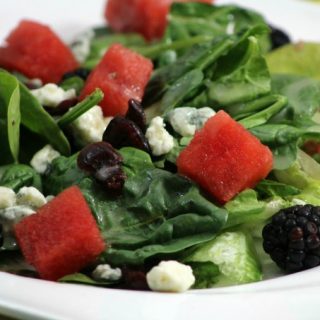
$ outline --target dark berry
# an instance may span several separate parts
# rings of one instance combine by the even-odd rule
[[[114,148],[119,149],[123,147],[134,147],[150,153],[150,148],[147,140],[140,128],[132,121],[121,116],[115,116],[111,121],[107,127],[103,135],[103,141],[110,143]]]
[[[143,108],[140,102],[136,100],[132,99],[130,99],[128,103],[128,110],[126,114],[126,118],[134,122],[140,128],[143,133],[145,133],[146,129],[146,116]]]
[[[122,161],[123,161],[122,157],[109,143],[105,142],[98,142],[89,145],[82,149],[78,156],[77,162],[80,169],[92,175],[100,184],[104,185],[106,189],[115,192],[121,191],[125,181],[126,177],[121,167]]]
[[[284,269],[287,273],[295,272],[320,265],[320,234],[318,224],[320,220],[320,212],[319,207],[315,207],[311,205],[295,206],[281,210],[274,215],[270,223],[265,226],[262,233],[263,239],[263,248],[270,256],[280,268]]]
[[[86,68],[79,68],[75,70],[70,72],[65,73],[62,77],[62,81],[76,76],[82,78],[84,80],[86,80],[91,72],[92,71]]]
[[[272,44],[272,49],[275,49],[285,45],[291,42],[290,37],[283,31],[279,29],[272,26],[269,26],[271,30],[270,36]]]

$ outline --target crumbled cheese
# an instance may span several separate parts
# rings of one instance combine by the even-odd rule
[[[146,132],[146,138],[147,138],[151,148],[153,155],[158,156],[163,155],[171,151],[174,146],[174,140],[173,138],[168,132],[165,128],[165,126],[163,118],[159,116],[153,118]]]
[[[47,195],[49,196],[45,196],[47,197],[45,198],[47,202],[53,201],[52,200],[56,197],[52,195]]]
[[[25,205],[35,209],[37,209],[41,207],[47,203],[47,201],[43,194],[37,189],[34,187],[22,187],[17,194],[17,204],[20,205]]]
[[[27,82],[30,84],[38,88],[42,87],[43,85],[43,83],[41,79],[37,78],[32,78],[34,79],[31,79]]]
[[[31,165],[38,173],[43,174],[47,171],[49,167],[53,160],[60,156],[60,153],[54,149],[53,149],[51,145],[46,145],[45,147],[40,150],[36,153],[34,155],[30,163]]]
[[[192,271],[191,267],[183,264],[176,261],[162,261],[159,265],[152,268],[147,274],[147,281],[148,285],[153,291],[170,292],[183,292],[188,290],[195,282],[195,278]]]
[[[98,265],[92,273],[92,275],[95,280],[104,280],[115,281],[119,280],[122,276],[122,274],[121,269],[117,268],[113,268],[108,264],[100,264],[102,265]]]
[[[170,123],[174,130],[182,136],[193,136],[195,133],[195,131],[201,129],[205,123],[208,119],[215,115],[215,111],[208,107],[204,107],[199,109],[188,107],[180,107],[182,108],[177,108],[172,111],[168,114],[168,119]]]
[[[36,211],[29,207],[31,206],[22,205],[18,205],[16,206],[8,207],[8,208],[0,210],[0,220],[2,223],[5,222],[9,223],[11,227],[11,225],[18,222],[23,218],[30,215],[34,214],[35,212]]]
[[[71,46],[71,49],[76,59],[79,63],[83,63],[86,60],[90,53],[91,47],[91,42],[95,35],[94,31],[90,29],[83,33],[79,35],[79,36]]]
[[[1,187],[0,185],[0,209],[3,209],[14,206],[16,203],[16,196],[15,192],[11,189],[6,187]]]
[[[53,83],[49,83],[38,89],[31,90],[31,93],[37,98],[41,105],[48,107],[52,107],[53,108],[57,106],[63,101],[75,98],[76,96],[76,90],[74,89],[70,89],[66,91],[60,87]]]
[[[105,130],[112,118],[108,117],[109,118],[104,118],[102,110],[100,106],[94,106],[89,110],[76,119],[71,125],[71,129],[76,141],[80,146],[84,146],[91,143],[97,142],[102,140],[102,137]]]

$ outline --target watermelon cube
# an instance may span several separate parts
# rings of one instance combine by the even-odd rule
[[[167,17],[171,5],[174,0],[108,0],[105,12],[105,16],[112,29],[119,32],[136,32],[141,34],[148,40],[158,39],[163,36],[167,23]],[[188,2],[192,1],[195,2],[212,3],[212,0],[175,0],[175,2]]]
[[[201,187],[207,191],[220,203],[224,203],[230,200],[238,193],[247,188],[252,188],[271,171],[273,162],[272,154],[269,148],[261,143],[258,139],[223,111],[219,111],[215,116],[209,119],[201,130],[197,132],[191,142],[180,154],[177,160],[178,171],[198,183]]]
[[[100,103],[105,116],[125,115],[128,109],[128,101],[131,99],[135,99],[141,101],[144,93],[144,90],[150,78],[153,68],[152,62],[148,59],[131,50],[126,48],[119,44],[113,44],[108,50],[98,65],[90,74],[81,93],[80,98],[81,99],[93,92],[96,88],[100,88],[104,93],[104,98]]]
[[[60,81],[64,73],[71,71],[77,68],[78,64],[71,51],[48,26],[33,21],[23,20],[9,35],[6,40],[5,46],[0,47],[0,66],[11,71],[17,71],[30,78],[40,78],[44,83]]]
[[[29,263],[35,266],[39,274],[43,279],[52,280],[56,280],[66,275],[77,272],[87,265],[95,261],[99,254],[105,249],[105,245],[93,216],[79,188],[74,186],[64,191],[51,201],[39,209],[37,213],[27,217],[15,225],[15,234],[21,250],[24,256]]]

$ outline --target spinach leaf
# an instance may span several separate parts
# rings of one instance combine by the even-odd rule
[[[213,37],[226,34],[232,34],[259,24],[266,24],[262,16],[257,13],[256,12],[231,5],[221,6],[209,6],[205,4],[197,3],[174,3],[171,7],[170,13],[168,19],[168,25],[165,36],[166,41],[170,40],[174,41],[178,39],[187,39],[192,36],[209,36]],[[266,52],[270,47],[270,40],[268,35],[261,35],[259,41]]]
[[[20,125],[21,118],[20,109],[20,97],[19,84],[16,78],[8,73],[0,70],[0,140],[0,147],[1,151],[0,164],[10,163],[13,160],[18,163],[19,149]]]
[[[210,100],[207,104],[211,105],[210,101],[216,105],[225,106],[254,99],[262,95],[269,93],[271,89],[270,75],[264,58],[261,54],[259,45],[255,37],[251,36],[242,41],[226,55],[220,58],[217,62],[217,67],[211,80],[210,84],[208,84],[208,96]]]
[[[36,134],[40,136],[45,138],[54,148],[64,155],[70,155],[70,146],[68,141],[64,134],[55,121],[44,109],[38,101],[24,85],[20,82],[21,104],[21,122],[27,129]],[[31,140],[30,143],[34,143]]]
[[[86,174],[78,168],[77,161],[78,154],[76,153],[70,157],[66,157],[62,156],[55,159],[52,162],[49,174],[43,177],[43,186],[45,194],[49,194],[56,195],[61,192],[65,189],[72,185],[78,184],[82,180],[86,177]]]
[[[67,90],[74,89],[76,90],[77,95],[79,95],[85,83],[83,79],[77,76],[73,76],[65,80],[60,83],[59,84],[60,87],[67,91]]]
[[[270,106],[266,108],[239,121],[245,128],[249,129],[263,124],[267,122],[273,116],[278,113],[286,106],[287,102],[287,98],[283,96],[275,96],[275,102]]]
[[[255,136],[259,138],[261,142],[269,146],[273,153],[274,157],[274,169],[282,170],[288,168],[295,161],[297,157],[298,147],[301,142],[306,139],[313,139],[319,142],[320,138],[320,130],[319,126],[312,127],[306,128],[301,128],[290,125],[282,124],[273,124],[270,123],[252,128],[250,130]]]
[[[271,73],[292,74],[304,76],[309,77],[320,80],[320,44],[316,43],[308,43],[300,42],[296,44],[290,44],[282,47],[269,53],[266,57],[269,68]]]
[[[42,189],[42,184],[40,175],[36,173],[34,169],[29,166],[21,164],[13,164],[4,167],[4,170],[0,177],[0,185],[13,189],[17,192],[21,188],[25,186],[33,186],[41,191]]]

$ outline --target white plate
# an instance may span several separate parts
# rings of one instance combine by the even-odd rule
[[[263,282],[233,287],[207,290],[193,291],[183,294],[163,294],[104,289],[82,286],[61,284],[31,279],[0,273],[0,313],[25,319],[56,319],[95,320],[101,319],[120,320],[124,319],[137,320],[211,319],[263,320],[272,319],[295,320],[299,319],[314,320],[320,319],[319,311],[320,281],[320,267],[312,270]],[[86,28],[103,22],[104,0],[80,0],[76,1],[66,0],[2,0],[0,11],[0,42],[8,32],[22,18],[31,18],[49,24],[67,41]],[[302,1],[294,0],[240,0],[235,2],[256,9],[265,14],[270,22],[287,30],[295,40],[320,41],[320,6]],[[219,0],[217,3],[228,3],[231,1]]]

